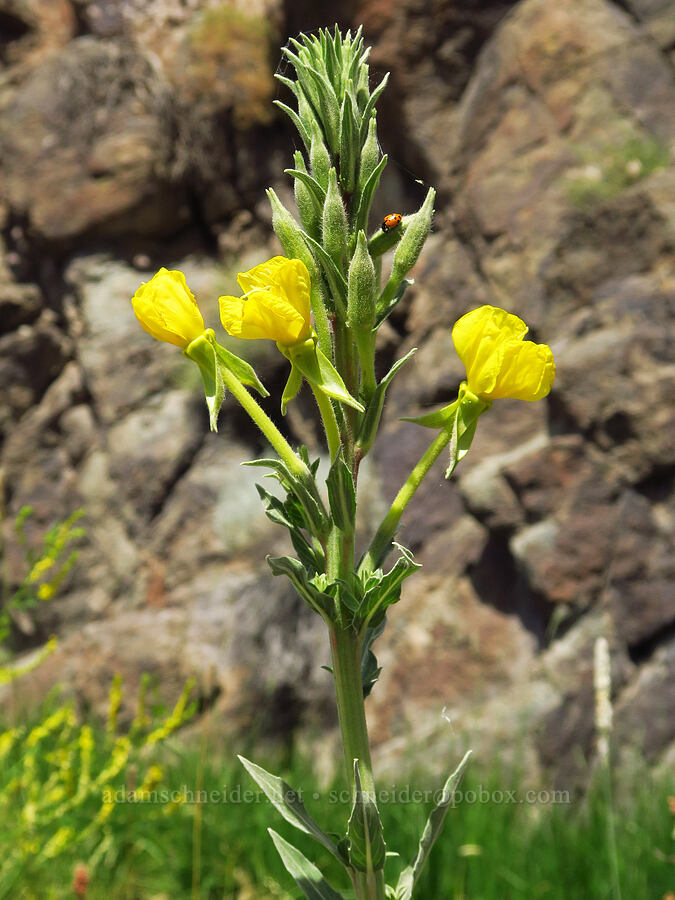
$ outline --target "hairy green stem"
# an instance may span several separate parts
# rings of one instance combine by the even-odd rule
[[[325,432],[331,461],[335,459],[340,448],[341,442],[340,436],[334,408],[330,399],[312,383],[310,383],[311,388],[315,397],[321,416]]]
[[[370,545],[359,566],[359,573],[371,572],[379,565],[386,554],[398,528],[402,514],[423,480],[442,451],[450,443],[452,432],[452,423],[442,429],[417,463],[396,496],[380,525]]]
[[[355,794],[353,766],[356,758],[358,762],[362,790],[375,796],[375,789],[365,711],[361,674],[361,642],[359,636],[351,626],[344,628],[333,626],[330,632],[330,641],[338,712],[343,744],[344,758],[353,801]],[[381,900],[385,897],[383,870],[367,872],[355,872],[356,900]]]
[[[370,332],[356,331],[355,334],[361,370],[361,389],[360,393],[365,406],[367,407],[369,402],[377,388],[374,363],[375,351],[375,332]]]
[[[239,380],[223,366],[221,370],[225,386],[233,395],[255,423],[285,464],[291,473],[305,480],[312,478],[307,466],[294,451],[279,430],[253,397]]]

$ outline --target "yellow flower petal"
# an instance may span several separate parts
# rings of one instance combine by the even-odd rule
[[[530,341],[520,341],[505,345],[501,370],[495,387],[490,394],[491,399],[510,398],[531,401],[541,399],[549,393],[555,376],[555,365],[552,351],[547,345],[534,343]]]
[[[226,331],[233,336],[248,339],[271,339],[285,346],[290,346],[307,340],[311,334],[310,309],[310,277],[305,265],[301,261],[278,256],[244,273],[239,273],[237,280],[245,295],[240,298],[226,296],[219,298],[221,321]]]
[[[527,325],[518,317],[496,307],[484,306],[465,314],[454,326],[452,336],[458,355],[466,367],[468,387],[473,393],[485,399],[498,399],[507,397],[526,400],[540,399],[549,393],[555,374],[555,367],[551,350],[547,345],[540,345],[523,340],[528,330]]]
[[[170,271],[162,267],[150,281],[142,284],[132,299],[132,304],[136,317],[141,325],[152,337],[184,348],[193,340],[203,334],[205,327],[203,319],[195,299],[186,283],[184,274],[177,270]]]

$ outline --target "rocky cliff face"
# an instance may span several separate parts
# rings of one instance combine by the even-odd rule
[[[228,729],[275,737],[333,722],[325,640],[311,615],[265,567],[261,555],[284,544],[259,508],[252,471],[237,464],[265,450],[233,404],[224,410],[220,435],[209,435],[199,387],[177,353],[152,341],[136,326],[128,298],[159,265],[180,266],[206,308],[232,282],[233,274],[274,252],[262,188],[290,189],[279,177],[293,147],[284,123],[272,116],[273,72],[285,34],[318,24],[364,22],[376,70],[393,70],[392,88],[383,100],[381,138],[391,157],[383,212],[414,207],[422,178],[440,188],[435,231],[415,272],[416,283],[382,340],[383,359],[420,348],[392,388],[383,432],[368,472],[364,521],[375,518],[425,446],[428,434],[398,418],[448,401],[463,376],[449,339],[449,325],[468,308],[486,302],[507,307],[530,322],[535,337],[553,345],[559,374],[550,399],[535,405],[501,400],[481,422],[473,450],[450,484],[434,471],[410,509],[402,538],[426,567],[406,588],[380,644],[383,675],[368,703],[381,763],[414,740],[431,748],[440,768],[448,760],[448,742],[525,747],[529,759],[572,779],[592,740],[592,645],[602,633],[612,641],[618,738],[655,763],[673,757],[672,681],[675,670],[674,458],[675,175],[667,163],[675,148],[675,5],[669,0],[468,3],[366,0],[313,21],[316,11],[272,0],[244,4],[181,0],[1,0],[0,5],[0,423],[7,578],[18,580],[23,560],[12,531],[12,519],[25,503],[35,507],[30,540],[77,507],[86,509],[87,541],[60,597],[17,623],[15,645],[28,650],[54,629],[62,636],[58,652],[17,686],[20,701],[37,697],[58,680],[97,709],[113,673],[121,670],[131,688],[147,670],[167,698],[190,673],[199,677],[204,700]],[[283,425],[294,439],[319,446],[309,400],[303,397]],[[255,348],[257,366],[270,388],[282,385],[284,362],[265,348]]]

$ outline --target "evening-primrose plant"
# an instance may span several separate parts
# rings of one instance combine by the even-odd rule
[[[132,302],[140,324],[156,338],[178,345],[200,367],[213,430],[227,388],[251,417],[279,457],[247,463],[268,468],[283,488],[281,498],[257,486],[268,516],[289,531],[296,557],[267,557],[273,574],[287,576],[302,599],[324,620],[329,632],[337,707],[352,801],[344,835],[336,838],[324,832],[306,810],[298,794],[277,777],[243,758],[244,766],[287,821],[313,837],[346,868],[355,898],[409,900],[468,761],[468,752],[445,785],[421,837],[417,854],[395,885],[385,885],[386,846],[378,812],[364,701],[380,675],[372,644],[383,631],[387,609],[399,600],[402,582],[419,568],[410,551],[394,541],[406,506],[441,452],[448,454],[447,478],[470,448],[478,420],[497,398],[511,397],[532,402],[548,395],[556,372],[550,347],[523,340],[528,327],[516,316],[490,305],[468,312],[453,326],[452,339],[468,374],[455,399],[437,411],[410,420],[437,433],[403,485],[359,561],[354,550],[359,465],[374,445],[389,384],[415,351],[398,360],[380,380],[375,373],[376,334],[411,284],[407,277],[419,257],[431,227],[435,192],[430,189],[420,209],[411,215],[392,215],[369,233],[370,206],[387,161],[378,144],[376,104],[388,77],[372,91],[362,33],[342,35],[337,29],[291,41],[284,51],[295,72],[295,79],[278,76],[294,96],[297,109],[277,101],[295,124],[303,144],[287,173],[293,178],[298,218],[269,190],[274,229],[284,253],[238,275],[242,295],[220,297],[220,319],[227,334],[247,340],[272,339],[291,366],[280,402],[283,414],[305,380],[314,394],[325,431],[331,466],[324,487],[318,483],[318,461],[311,461],[305,447],[293,448],[249,391],[268,394],[250,365],[222,347],[205,324],[182,274],[162,269],[137,291]],[[308,898],[342,898],[303,854],[270,829],[271,836],[286,866]],[[383,263],[385,251],[393,251],[391,265]],[[386,559],[393,552],[396,560],[387,568]]]

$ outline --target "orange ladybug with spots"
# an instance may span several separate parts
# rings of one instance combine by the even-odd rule
[[[402,218],[402,213],[390,213],[383,218],[382,223],[382,231],[386,232],[390,231],[400,225]]]

